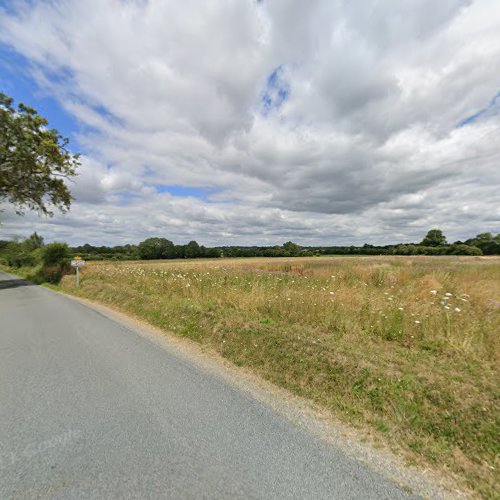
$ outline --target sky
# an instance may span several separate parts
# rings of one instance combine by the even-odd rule
[[[70,141],[71,150],[82,155],[77,177],[68,185],[75,199],[69,213],[47,218],[31,212],[20,218],[4,202],[0,216],[0,239],[28,236],[35,230],[49,241],[114,245],[137,242],[156,235],[180,244],[194,239],[203,245],[275,245],[290,240],[303,245],[383,244],[421,240],[429,228],[440,227],[451,242],[485,232],[500,233],[500,2],[496,0],[375,0],[106,0],[0,0],[0,90],[35,108]]]

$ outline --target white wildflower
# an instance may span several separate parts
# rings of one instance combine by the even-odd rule
[[[457,307],[455,307],[454,311],[455,309],[455,312],[461,312],[461,309]]]

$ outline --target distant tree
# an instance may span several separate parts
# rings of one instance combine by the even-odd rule
[[[430,229],[424,239],[422,240],[421,245],[426,246],[438,246],[447,244],[446,238],[440,229]]]
[[[223,254],[221,248],[214,247],[212,248],[207,248],[205,251],[205,257],[212,258],[219,258],[223,256]]]
[[[170,240],[163,238],[149,238],[141,242],[138,246],[138,252],[141,259],[160,259],[173,258],[175,255],[175,251],[174,244]]]
[[[26,239],[24,243],[29,251],[32,251],[42,247],[44,243],[43,237],[34,232],[30,237]]]
[[[263,254],[264,256],[273,257],[278,257],[285,256],[285,252],[284,248],[277,245],[276,245],[272,247],[268,247],[264,249]]]
[[[0,92],[0,200],[5,199],[15,206],[17,212],[21,214],[26,208],[38,211],[47,215],[53,215],[48,207],[53,206],[64,212],[69,209],[72,197],[64,181],[76,175],[76,169],[79,164],[77,155],[71,154],[68,149],[69,140],[63,137],[54,129],[47,128],[48,121],[31,108],[20,103],[15,109],[11,98]]]
[[[186,245],[175,245],[174,248],[174,258],[179,259],[184,258],[185,246]]]
[[[488,232],[484,233],[482,233],[477,235],[475,238],[475,240],[480,241],[489,242],[494,240],[494,237],[492,233]]]
[[[484,254],[481,249],[477,247],[464,244],[453,244],[449,249],[448,254],[453,255],[461,255],[480,256]]]
[[[416,245],[408,244],[401,244],[396,247],[395,252],[396,254],[401,255],[416,255],[418,252],[417,247]]]
[[[185,258],[197,258],[201,256],[201,249],[199,245],[196,241],[190,241],[185,247],[185,249],[184,254]]]
[[[289,241],[283,244],[284,255],[288,256],[298,256],[301,252],[301,247],[298,245],[290,241]]]
[[[470,239],[465,242],[467,245],[471,245],[480,249],[484,255],[489,255],[500,254],[500,235],[495,236],[491,233],[481,233],[474,238]]]

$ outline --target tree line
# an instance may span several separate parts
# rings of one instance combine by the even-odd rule
[[[380,246],[365,244],[361,246],[301,246],[290,241],[282,245],[268,246],[230,246],[208,247],[199,244],[194,240],[184,245],[177,245],[165,238],[158,237],[148,238],[137,245],[131,244],[116,246],[96,246],[88,244],[72,247],[64,243],[52,243],[45,245],[42,237],[35,232],[26,240],[14,241],[0,241],[0,261],[12,267],[35,266],[41,262],[47,267],[53,267],[55,262],[63,262],[77,255],[86,260],[142,260],[165,259],[185,259],[234,257],[289,257],[331,255],[468,255],[472,256],[491,255],[500,255],[500,234],[482,233],[473,238],[449,244],[440,229],[431,229],[420,243],[402,243]]]
[[[400,243],[381,246],[366,244],[359,246],[301,246],[290,241],[282,245],[268,246],[230,246],[206,247],[193,240],[185,245],[176,245],[168,239],[159,237],[149,238],[137,245],[129,245],[109,247],[105,246],[98,247],[87,244],[71,249],[89,260],[96,259],[108,259],[115,260],[140,259],[144,260],[158,259],[203,258],[236,257],[286,257],[328,255],[479,255],[500,255],[500,234],[482,233],[473,238],[449,244],[440,229],[431,229],[420,243]]]

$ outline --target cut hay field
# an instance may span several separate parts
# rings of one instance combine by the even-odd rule
[[[252,259],[99,263],[91,263],[84,269],[80,290],[75,288],[73,276],[66,276],[60,285],[64,291],[106,304],[209,347],[237,365],[247,367],[266,379],[322,406],[343,421],[370,431],[376,439],[382,439],[410,460],[457,474],[479,495],[493,498],[499,477],[500,394],[499,379],[500,343],[500,258],[452,257],[319,257],[286,259]]]

